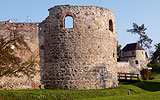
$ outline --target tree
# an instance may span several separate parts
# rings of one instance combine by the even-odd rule
[[[121,47],[120,43],[119,45],[117,41],[117,53],[120,53],[122,45]]]
[[[153,52],[151,60],[152,60],[152,63],[160,63],[159,60],[160,62],[160,43],[159,43],[155,45],[155,52]]]
[[[120,61],[120,57],[121,47],[122,47],[119,43],[118,45],[118,40],[117,43],[117,61]]]
[[[138,42],[142,47],[146,49],[150,49],[151,47],[152,39],[149,38],[145,31],[148,29],[144,27],[144,24],[143,24],[140,26],[139,26],[135,23],[133,23],[133,29],[128,29],[127,32],[130,32],[134,34],[138,34],[139,35],[139,39]]]
[[[0,78],[4,76],[13,77],[11,76],[19,77],[23,75],[28,75],[26,76],[30,77],[35,74],[35,67],[34,69],[35,61],[33,56],[32,56],[26,61],[25,61],[19,56],[18,55],[18,51],[25,50],[31,51],[30,50],[30,49],[25,41],[24,36],[20,35],[17,30],[13,29],[8,29],[10,32],[11,33],[7,36],[0,36]]]
[[[154,71],[160,71],[160,43],[159,43],[155,45],[155,50],[152,55],[151,59],[151,63],[150,61],[149,66],[153,68]]]

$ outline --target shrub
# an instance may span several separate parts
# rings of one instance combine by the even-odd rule
[[[150,78],[150,70],[146,69],[142,69],[141,74],[142,79],[145,80],[149,80]]]

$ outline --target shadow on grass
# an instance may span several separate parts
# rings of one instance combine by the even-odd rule
[[[117,80],[120,82],[126,84],[130,84],[140,82],[140,80]]]
[[[157,81],[142,81],[140,82],[139,82],[132,84],[138,87],[147,91],[153,92],[160,91],[160,80],[159,82]]]

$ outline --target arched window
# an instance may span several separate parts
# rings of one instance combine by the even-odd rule
[[[73,16],[66,16],[65,19],[65,28],[73,28],[73,26],[74,22],[72,21],[74,21],[72,17]]]
[[[113,23],[111,19],[109,21],[109,29],[112,33],[113,31]]]

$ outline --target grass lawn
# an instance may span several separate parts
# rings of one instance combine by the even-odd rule
[[[80,100],[78,99],[85,100],[160,100],[160,81],[152,80],[154,81],[143,81],[136,83],[128,84],[124,83],[120,83],[118,88],[113,88],[99,90],[0,90],[0,100],[47,100]],[[130,95],[128,95],[128,90],[130,93]]]
[[[151,75],[155,76],[155,79],[159,77],[160,77],[160,72],[151,72]]]
[[[135,95],[123,96],[116,96],[102,97],[94,98],[82,99],[85,100],[160,100],[160,92],[156,92],[150,93],[151,92],[147,93],[144,93]]]

